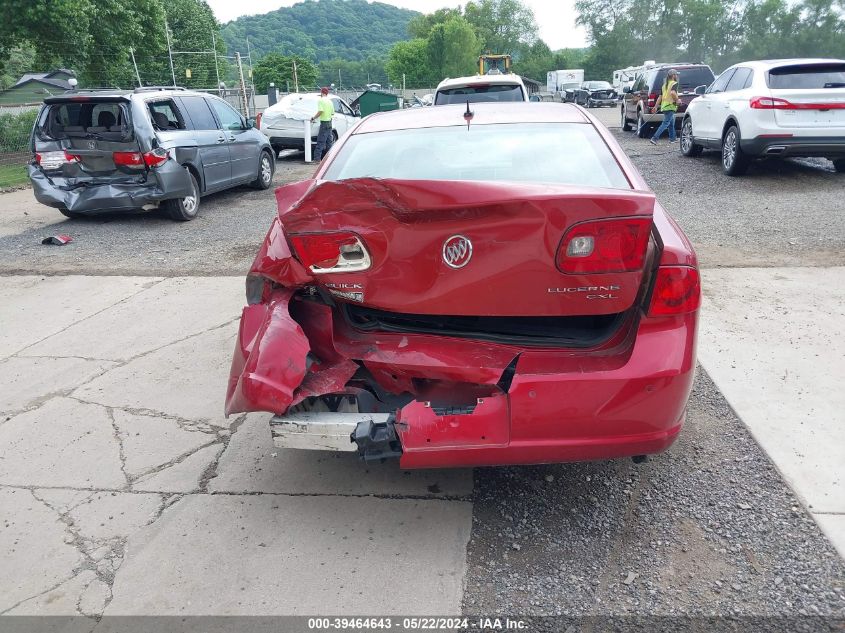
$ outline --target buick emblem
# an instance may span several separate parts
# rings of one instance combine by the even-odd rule
[[[442,255],[444,261],[449,267],[457,269],[466,266],[470,260],[472,255],[472,243],[467,237],[460,235],[455,235],[448,238],[443,244]]]

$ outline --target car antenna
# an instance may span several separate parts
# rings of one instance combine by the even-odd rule
[[[469,100],[467,100],[466,105],[466,110],[463,115],[463,117],[467,124],[468,131],[470,126],[471,121],[474,116],[474,112],[470,110],[469,104]]]

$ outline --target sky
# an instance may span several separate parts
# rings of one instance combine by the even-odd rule
[[[575,26],[576,12],[574,8],[574,0],[522,0],[524,4],[532,9],[539,27],[539,35],[553,50],[586,46],[586,36],[583,28]],[[230,21],[240,16],[264,13],[286,6],[294,5],[299,0],[251,0],[247,2],[240,0],[206,0],[221,23]],[[378,0],[384,3],[429,14],[441,7],[453,7],[466,4],[466,0],[462,2],[449,0]]]

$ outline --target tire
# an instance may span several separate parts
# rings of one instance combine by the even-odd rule
[[[593,108],[594,106],[594,105],[591,99],[587,99],[586,103],[586,107],[589,108]]]
[[[628,132],[633,129],[626,115],[625,109],[624,105],[620,108],[621,116],[621,130]]]
[[[337,131],[333,129],[332,132],[332,144],[333,144],[338,141],[339,136],[338,135]]]
[[[832,160],[834,167],[835,171],[841,173],[845,173],[845,158],[838,159],[834,159]]]
[[[636,133],[639,138],[646,138],[648,133],[648,129],[649,125],[644,121],[642,110],[638,108],[637,115],[637,128]]]
[[[275,161],[268,151],[262,151],[259,158],[258,172],[255,180],[249,186],[259,190],[266,190],[271,186],[274,172]]]
[[[680,142],[680,150],[683,155],[689,157],[695,157],[701,155],[704,147],[695,143],[692,133],[692,126],[690,117],[686,117],[683,121],[681,131]]]
[[[740,146],[740,136],[739,129],[735,126],[731,126],[725,133],[722,142],[722,167],[725,174],[729,176],[740,176],[746,172],[751,160],[742,150]]]
[[[172,220],[181,222],[193,220],[197,215],[200,205],[200,191],[194,176],[188,169],[188,172],[193,194],[182,198],[166,200],[163,205],[169,216]]]
[[[84,215],[78,212],[73,212],[64,207],[59,207],[58,209],[61,214],[66,217],[70,219],[76,219],[80,218]]]

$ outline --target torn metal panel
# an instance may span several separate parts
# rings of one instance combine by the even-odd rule
[[[302,329],[289,315],[288,304],[294,291],[281,290],[274,293],[272,301],[266,304],[257,304],[245,307],[243,311],[230,376],[225,408],[226,414],[255,411],[283,412],[292,404],[295,390],[301,385],[307,370],[306,361],[310,346]]]

